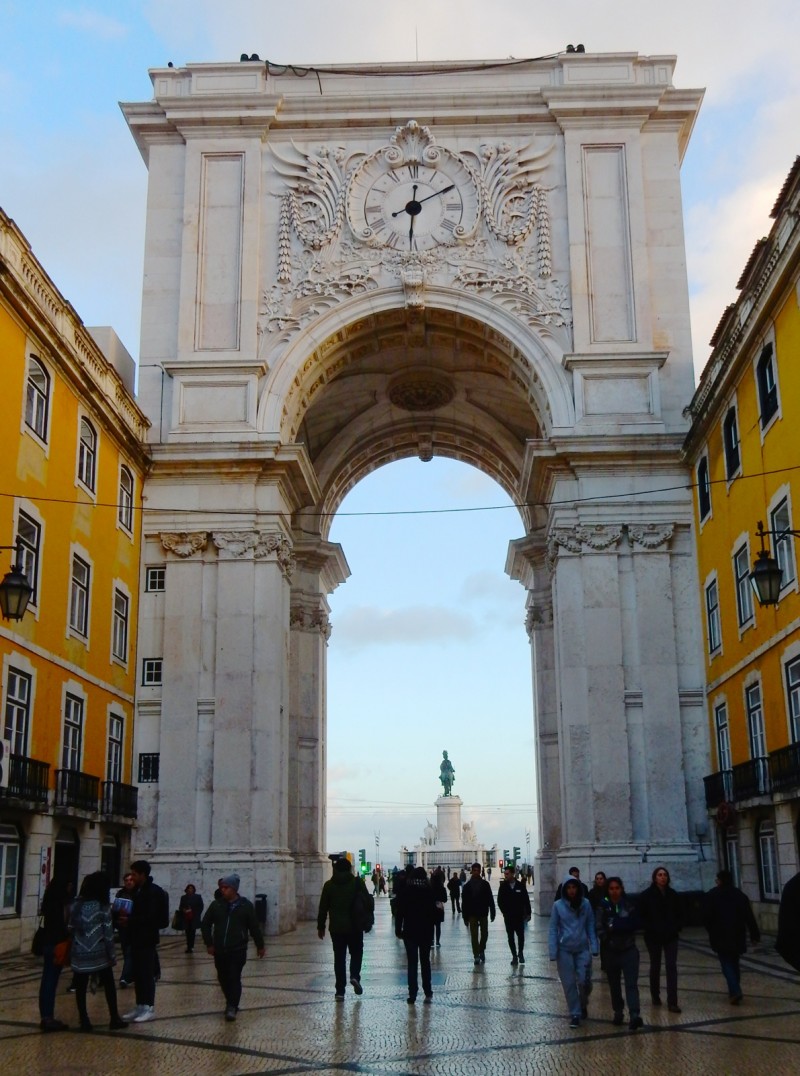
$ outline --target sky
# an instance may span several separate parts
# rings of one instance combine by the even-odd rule
[[[800,111],[800,4],[795,0],[672,0],[564,0],[559,4],[518,0],[406,0],[400,5],[382,0],[225,0],[141,0],[74,3],[57,0],[0,0],[0,205],[16,221],[57,286],[88,325],[112,324],[133,356],[137,357],[147,174],[117,103],[151,98],[148,67],[238,59],[243,51],[277,63],[309,64],[521,58],[552,54],[580,41],[589,50],[678,55],[674,84],[707,91],[682,170],[695,366],[699,372],[710,353],[707,344],[756,241],[770,230],[769,212],[799,148],[797,134]],[[342,543],[353,576],[331,596],[333,632],[329,645],[328,850],[365,848],[389,866],[398,860],[398,848],[416,843],[435,811],[441,751],[447,749],[456,769],[455,791],[483,844],[537,850],[529,649],[524,627],[524,590],[503,574],[508,541],[523,534],[519,515],[493,480],[453,461],[412,459],[390,465],[365,478],[343,503],[330,537]]]

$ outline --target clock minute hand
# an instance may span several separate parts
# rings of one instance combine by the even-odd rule
[[[419,205],[420,204],[444,194],[456,188],[454,183],[446,187],[427,196],[423,198],[418,200]]]

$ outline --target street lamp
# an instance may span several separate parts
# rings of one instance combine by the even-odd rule
[[[5,576],[0,584],[0,610],[4,619],[20,621],[23,617],[33,593],[33,588],[30,584],[20,565],[12,565],[11,569]],[[0,546],[0,549],[11,549],[18,553],[20,549],[19,544],[8,546]]]
[[[765,548],[765,536],[770,535],[774,538],[776,543],[791,535],[795,537],[800,536],[800,531],[787,528],[776,530],[764,530],[762,521],[759,520],[756,532],[761,542],[761,547],[749,577],[752,587],[761,606],[777,605],[779,600],[783,574],[781,566],[776,558],[770,555],[769,550]]]

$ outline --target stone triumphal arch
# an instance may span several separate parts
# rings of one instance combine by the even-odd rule
[[[330,518],[349,489],[371,470],[399,457],[446,455],[483,468],[521,505],[521,537],[510,546],[505,570],[527,590],[527,629],[531,643],[540,816],[537,892],[544,907],[566,861],[618,869],[634,885],[661,859],[684,886],[700,882],[695,827],[703,818],[701,774],[707,770],[689,491],[679,454],[693,381],[678,169],[702,95],[672,86],[673,57],[572,54],[522,63],[365,66],[302,71],[249,62],[154,70],[154,100],[122,107],[149,170],[140,385],[141,402],[152,422],[152,469],[147,481],[139,656],[146,674],[138,702],[136,741],[142,783],[137,848],[173,890],[190,877],[210,892],[219,874],[235,865],[247,891],[269,894],[269,930],[280,931],[315,913],[325,860],[327,596],[349,575],[343,550],[328,540]]]

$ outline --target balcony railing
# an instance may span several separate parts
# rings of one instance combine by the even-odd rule
[[[93,812],[97,812],[98,808],[100,778],[79,771],[62,769],[55,771],[56,781],[55,804],[57,808],[71,807]]]
[[[704,777],[706,806],[710,809],[716,809],[722,802],[733,802],[733,783],[731,770],[724,770]]]
[[[768,794],[771,790],[769,771],[769,758],[765,756],[752,759],[732,767],[733,789],[733,800],[736,802],[758,796]]]
[[[18,754],[10,754],[9,759],[9,779],[7,788],[0,788],[0,796],[17,798],[47,805],[48,797],[49,775],[50,764]]]
[[[769,761],[770,777],[773,791],[797,790],[800,786],[800,744],[796,743],[770,753]]]
[[[135,819],[138,811],[138,788],[124,783],[112,781],[105,781],[102,785],[101,811],[107,815],[117,815]]]

